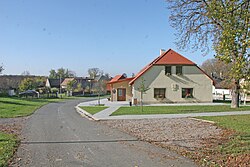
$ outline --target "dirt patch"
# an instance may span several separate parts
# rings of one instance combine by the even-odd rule
[[[4,133],[15,135],[18,139],[21,139],[21,133],[25,122],[28,117],[22,117],[18,118],[0,118],[0,131]],[[10,164],[7,166],[12,166],[13,161],[17,159],[16,155],[14,153],[14,156],[9,160],[8,164]],[[14,151],[15,152],[17,151],[17,147]]]
[[[191,158],[195,160],[198,164],[206,166],[216,166],[216,164],[220,166],[245,166],[249,165],[249,155],[245,155],[233,156],[223,155],[219,152],[218,147],[229,141],[229,140],[235,132],[224,129],[218,127],[214,124],[209,122],[203,122],[203,121],[186,118],[177,118],[175,119],[154,119],[132,120],[116,120],[102,121],[102,123],[107,125],[113,128],[116,128],[131,135],[136,137],[141,140],[146,141],[159,146],[175,151],[183,156]]]
[[[27,118],[0,118],[0,131],[6,133],[15,135],[19,137],[21,134],[22,129],[25,121]]]

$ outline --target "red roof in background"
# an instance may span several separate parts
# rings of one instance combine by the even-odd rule
[[[131,78],[123,78],[118,80],[112,81],[112,79],[109,83],[108,81],[108,84],[118,83],[119,82],[130,81],[135,78],[133,77]]]
[[[149,64],[142,69],[134,78],[134,79],[129,82],[129,83],[131,86],[134,82],[136,80],[148,70],[154,65],[196,65],[196,64],[183,56],[174,51],[175,50],[170,49],[169,50],[163,53]],[[206,75],[213,81],[205,72],[201,70],[205,75]],[[200,69],[198,66],[197,67]]]

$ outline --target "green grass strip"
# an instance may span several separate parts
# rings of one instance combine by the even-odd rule
[[[14,152],[17,147],[18,143],[18,140],[12,135],[7,134],[0,132],[0,166],[2,167],[6,167],[9,165],[7,164],[9,159],[13,156]]]
[[[154,114],[176,114],[195,113],[214,112],[236,111],[240,111],[249,110],[250,112],[250,106],[243,106],[239,108],[235,109],[232,108],[228,105],[219,105],[209,106],[211,105],[203,106],[196,105],[194,106],[143,106],[143,111],[141,111],[141,107],[139,106],[125,107],[121,107],[116,111],[112,114],[112,116],[119,115],[135,115]]]
[[[219,147],[220,151],[225,154],[241,154],[246,153],[250,154],[250,115],[234,115],[232,116],[228,116],[202,117],[198,117],[199,119],[203,119],[211,121],[214,121],[217,125],[225,128],[234,130],[237,132],[233,139],[228,143]]]
[[[36,110],[42,106],[51,102],[58,102],[63,100],[61,99],[43,99],[19,98],[12,98],[0,97],[0,118],[10,118],[26,116],[30,115]]]
[[[87,112],[93,115],[109,107],[105,106],[80,106],[80,108],[81,108]]]

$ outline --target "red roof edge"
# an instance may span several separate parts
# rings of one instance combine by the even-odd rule
[[[112,84],[121,82],[125,81],[129,81],[135,78],[133,77],[129,78],[127,78],[114,81],[111,81],[106,84]]]
[[[122,75],[117,75],[113,78],[112,78],[110,82],[118,81],[118,80],[122,78]]]
[[[196,65],[197,68],[210,79],[212,80],[214,87],[216,83],[216,81],[203,70],[198,66]]]
[[[169,49],[169,50],[163,53],[159,56],[146,66],[138,73],[136,75],[133,80],[129,82],[129,85],[132,85],[135,81],[136,80],[147,71],[153,66],[155,62],[156,62],[162,57],[170,51],[172,49]]]

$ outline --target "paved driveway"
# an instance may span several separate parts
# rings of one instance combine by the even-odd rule
[[[150,167],[171,166],[196,166],[192,161],[167,150],[157,147],[145,142],[139,141],[135,138],[128,135],[117,130],[108,128],[108,127],[97,122],[90,121],[79,116],[73,107],[81,102],[78,100],[73,100],[62,103],[52,103],[45,106],[36,111],[28,120],[22,133],[23,139],[17,153],[16,163],[12,166],[30,166],[34,167],[64,166],[77,167],[75,166],[97,167],[102,166],[115,167],[119,166],[131,167],[138,166],[142,167],[146,166]]]

